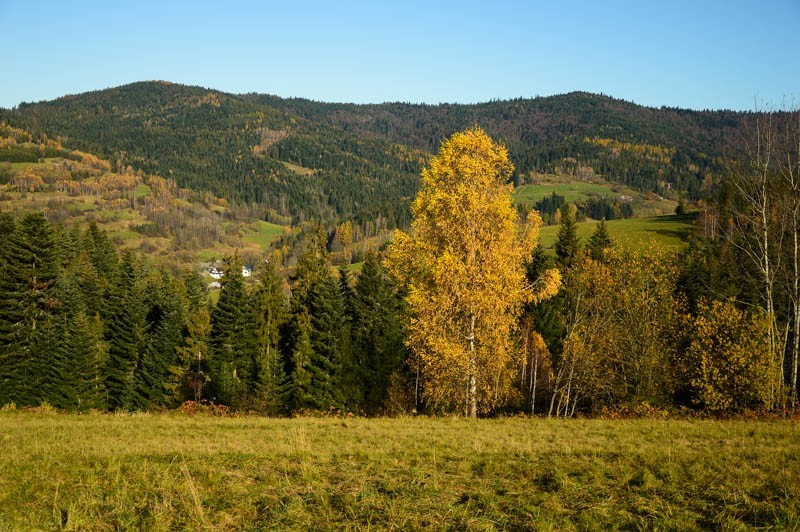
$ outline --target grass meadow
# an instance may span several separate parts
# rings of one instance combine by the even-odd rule
[[[311,529],[596,529],[600,528],[729,529],[769,527],[788,530],[800,528],[800,425],[795,421],[591,420],[420,418],[300,418],[292,419],[193,417],[181,415],[69,415],[18,411],[0,412],[0,529]]]
[[[652,244],[660,249],[673,250],[679,250],[687,245],[689,236],[694,227],[695,213],[681,215],[666,215],[643,218],[635,218],[606,221],[610,235],[621,248],[632,250],[642,249]],[[540,230],[540,238],[543,246],[554,254],[553,247],[556,241],[560,225],[543,226]],[[581,244],[585,246],[596,228],[598,221],[577,222],[577,231]]]

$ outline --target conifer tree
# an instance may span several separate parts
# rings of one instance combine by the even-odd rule
[[[590,255],[593,260],[604,262],[606,257],[607,250],[614,247],[614,240],[610,237],[604,217],[597,225],[588,242],[588,250]]]
[[[165,386],[168,396],[169,403],[175,405],[187,400],[199,401],[205,398],[204,389],[209,381],[211,373],[209,366],[209,350],[208,342],[211,331],[211,322],[210,315],[205,308],[197,308],[189,315],[186,325],[186,335],[183,342],[176,350],[177,355],[175,364],[169,369],[170,376]]]
[[[406,355],[401,328],[400,303],[374,252],[368,252],[351,297],[353,347],[355,355],[355,368],[363,395],[363,408],[369,413],[379,412],[383,405],[392,373],[401,368]]]
[[[287,363],[287,382],[284,388],[284,401],[288,409],[293,412],[308,408],[314,408],[316,404],[311,372],[309,370],[313,353],[311,345],[311,319],[308,313],[303,310],[293,316],[293,326],[291,330],[292,338],[290,342],[292,351]]]
[[[54,338],[53,313],[60,305],[55,296],[54,288],[58,267],[56,248],[51,226],[40,212],[25,216],[7,238],[7,247],[4,255],[5,271],[0,289],[0,310],[3,316],[0,328],[0,387],[5,389],[5,401],[12,401],[22,405],[35,405],[46,399],[46,395],[52,393],[51,378],[54,372],[59,373],[60,362],[52,358],[49,349]],[[2,224],[10,226],[10,222],[6,219]],[[43,373],[49,375],[42,380]]]
[[[290,360],[287,368],[288,382],[287,397],[291,398],[288,405],[295,409],[325,409],[343,406],[344,398],[342,387],[342,335],[345,324],[344,303],[337,280],[332,276],[325,246],[324,234],[319,228],[313,236],[308,249],[299,260],[294,280],[291,307],[292,319],[287,330],[289,341],[286,352],[292,354],[292,360],[299,352],[303,361],[308,354],[308,365],[300,366]],[[311,389],[294,391],[292,387],[304,383],[308,378],[311,383]],[[309,348],[297,346],[296,342],[304,341],[307,331]],[[308,318],[308,331],[300,330],[306,326],[300,322]],[[296,371],[301,371],[303,375],[292,375]]]
[[[102,410],[107,408],[106,397],[106,389],[104,383],[104,369],[107,362],[107,345],[102,336],[102,324],[98,314],[91,317],[80,311],[72,318],[69,332],[66,337],[66,347],[74,364],[77,375],[76,396],[76,406],[79,410],[98,409]]]
[[[122,255],[116,281],[111,289],[107,300],[104,339],[108,342],[108,360],[106,365],[105,378],[109,408],[113,410],[126,410],[135,407],[135,377],[145,343],[147,309],[144,300],[143,272],[138,260],[129,250]]]
[[[346,269],[339,267],[339,293],[342,304],[342,315],[343,323],[340,333],[340,364],[338,386],[341,390],[342,405],[351,410],[364,410],[364,391],[361,385],[360,370],[356,357],[355,347],[353,343],[353,304],[354,290],[351,284],[351,279]]]
[[[13,261],[12,246],[18,237],[16,232],[17,226],[15,218],[10,213],[1,213],[0,218],[0,231],[4,236],[7,245],[0,246],[0,268],[5,274],[0,276],[0,405],[16,401],[17,390],[20,383],[16,374],[19,369],[16,365],[20,356],[17,344],[17,331],[22,320],[22,310],[17,275],[13,272],[20,266]]]
[[[253,404],[261,411],[275,415],[282,410],[281,389],[285,379],[283,368],[283,360],[280,349],[280,331],[288,317],[287,301],[283,291],[282,281],[271,262],[265,262],[259,272],[256,286],[252,294],[255,330],[257,339],[256,370],[256,385],[253,391]]]
[[[165,389],[164,385],[168,381],[170,370],[176,363],[176,350],[181,342],[185,319],[184,310],[186,305],[182,287],[173,276],[164,271],[158,276],[151,277],[148,282],[147,292],[154,300],[148,305],[149,311],[147,315],[147,328],[150,332],[146,345],[143,350],[135,381],[136,407],[143,409],[162,407],[166,404]]]
[[[342,347],[343,333],[345,326],[344,305],[337,280],[331,274],[323,277],[313,286],[307,303],[307,307],[311,320],[311,338],[312,359],[308,370],[311,374],[313,389],[313,399],[310,407],[318,409],[338,408],[343,406],[345,397],[342,387]]]
[[[576,210],[574,205],[570,204],[566,213],[562,217],[560,227],[555,245],[555,250],[559,265],[564,269],[568,269],[577,262],[580,252],[580,243],[577,234],[576,219],[575,221]]]
[[[256,353],[254,326],[252,322],[253,316],[245,289],[242,271],[242,261],[236,252],[232,257],[227,258],[224,273],[219,301],[211,316],[212,324],[210,343],[212,349],[210,364],[212,370],[211,383],[213,397],[219,402],[236,407],[242,407],[256,377],[254,365]]]

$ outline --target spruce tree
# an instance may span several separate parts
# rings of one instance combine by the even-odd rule
[[[147,292],[152,297],[147,315],[147,329],[150,333],[144,348],[135,381],[136,408],[147,409],[164,407],[167,401],[165,384],[170,377],[170,368],[176,364],[176,350],[182,340],[182,334],[185,322],[184,310],[186,305],[183,288],[172,275],[162,271],[160,275],[149,278]]]
[[[350,274],[343,268],[339,268],[339,292],[342,303],[342,311],[343,323],[340,334],[340,355],[339,384],[343,405],[350,410],[358,411],[364,409],[364,391],[361,384],[360,371],[356,357],[355,347],[353,343],[353,309],[352,305],[354,294],[354,290],[351,284]]]
[[[310,356],[308,366],[298,366],[290,359],[287,365],[289,407],[295,409],[323,409],[342,407],[345,399],[342,387],[342,335],[345,324],[344,303],[337,279],[332,276],[324,243],[324,232],[318,228],[311,241],[309,247],[299,260],[294,279],[290,308],[292,317],[287,332],[288,341],[285,352],[293,357],[299,352]],[[309,349],[299,347],[296,342],[305,341],[306,331],[299,330],[306,325],[300,322],[308,317],[309,322],[308,339]],[[292,387],[304,382],[310,377],[311,391],[292,391]],[[297,371],[303,371],[303,376],[292,374]]]
[[[169,368],[170,374],[165,386],[169,406],[175,406],[187,400],[198,401],[205,399],[204,389],[210,378],[208,341],[211,330],[211,324],[210,315],[207,310],[200,308],[189,314],[186,325],[186,334],[181,345],[177,347],[175,365]]]
[[[6,218],[1,223],[14,230],[6,237],[6,244],[3,256],[5,271],[0,284],[0,353],[0,386],[3,390],[3,402],[15,402],[21,405],[36,405],[45,400],[52,393],[54,384],[61,380],[60,352],[50,350],[55,339],[54,314],[60,305],[54,289],[58,271],[58,258],[51,226],[41,213],[28,214],[15,226]]]
[[[98,409],[103,410],[107,408],[106,397],[106,388],[104,384],[104,372],[108,356],[107,345],[102,336],[102,323],[98,315],[89,316],[81,310],[72,318],[70,324],[70,329],[66,337],[66,347],[74,364],[75,371],[77,375],[77,385],[75,390],[76,400],[76,408],[80,410]]]
[[[255,336],[253,318],[245,288],[241,260],[237,253],[227,259],[224,273],[219,301],[211,316],[212,326],[210,342],[212,349],[210,363],[212,371],[211,382],[212,394],[216,401],[239,408],[245,404],[248,390],[252,388],[256,375],[254,366],[255,354]]]
[[[345,322],[343,301],[337,280],[331,275],[323,276],[313,287],[306,307],[311,319],[311,339],[312,357],[309,371],[312,377],[313,391],[313,402],[310,406],[317,409],[342,408],[344,401],[344,391],[342,387],[342,344]]]
[[[280,349],[280,332],[288,317],[287,301],[282,286],[282,280],[270,262],[265,262],[259,270],[257,284],[252,295],[252,304],[257,342],[256,364],[256,384],[252,392],[254,407],[267,414],[276,414],[282,410],[281,390],[285,379],[283,360]]]
[[[589,240],[587,248],[592,259],[597,261],[604,262],[606,257],[607,250],[614,246],[614,240],[610,237],[604,217],[597,225]]]
[[[111,288],[107,301],[105,339],[108,343],[108,360],[106,365],[105,378],[109,408],[113,410],[127,410],[135,407],[135,378],[145,341],[147,311],[144,299],[143,273],[139,262],[130,251],[123,253],[115,285]]]
[[[283,399],[286,406],[290,411],[295,412],[316,406],[315,396],[313,387],[312,374],[309,370],[313,353],[311,345],[311,319],[307,311],[301,311],[293,316],[291,332],[292,336],[290,343],[292,350],[286,365],[287,373],[287,381],[283,391]]]
[[[17,343],[17,331],[22,319],[22,305],[19,297],[21,288],[18,284],[19,267],[12,253],[12,247],[18,236],[16,232],[16,221],[13,216],[3,212],[0,216],[0,231],[4,236],[6,245],[0,246],[0,268],[4,273],[0,278],[0,405],[16,401],[19,385],[17,359],[20,355]]]
[[[555,245],[555,250],[559,265],[563,268],[567,269],[576,263],[580,253],[580,243],[577,234],[577,229],[575,217],[575,209],[574,205],[570,205],[570,207],[562,218],[560,227]]]
[[[377,413],[383,407],[392,374],[402,368],[406,354],[401,327],[400,302],[375,253],[368,252],[353,292],[352,301],[352,329],[355,364],[359,381],[359,386],[363,395],[363,408],[369,413]]]

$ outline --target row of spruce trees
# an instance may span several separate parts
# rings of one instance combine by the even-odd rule
[[[57,408],[76,410],[147,410],[173,407],[189,400],[203,400],[270,414],[337,408],[374,413],[385,410],[391,383],[403,381],[405,354],[400,315],[402,300],[374,255],[368,255],[361,271],[354,280],[342,271],[338,280],[332,275],[322,231],[312,239],[293,276],[292,291],[268,260],[259,267],[255,281],[246,283],[238,255],[227,259],[219,303],[209,304],[204,280],[196,272],[154,265],[128,251],[118,253],[102,230],[92,223],[86,229],[54,227],[39,213],[17,218],[8,214],[0,215],[0,335],[0,405],[37,406],[46,403]]]

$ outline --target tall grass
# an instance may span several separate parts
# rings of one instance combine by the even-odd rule
[[[14,411],[0,413],[0,529],[103,529],[415,528],[542,529],[657,528],[676,529],[769,527],[800,528],[800,432],[797,422],[500,419],[473,421],[459,418],[343,419],[288,419],[181,417],[174,415],[111,416],[42,414]]]

